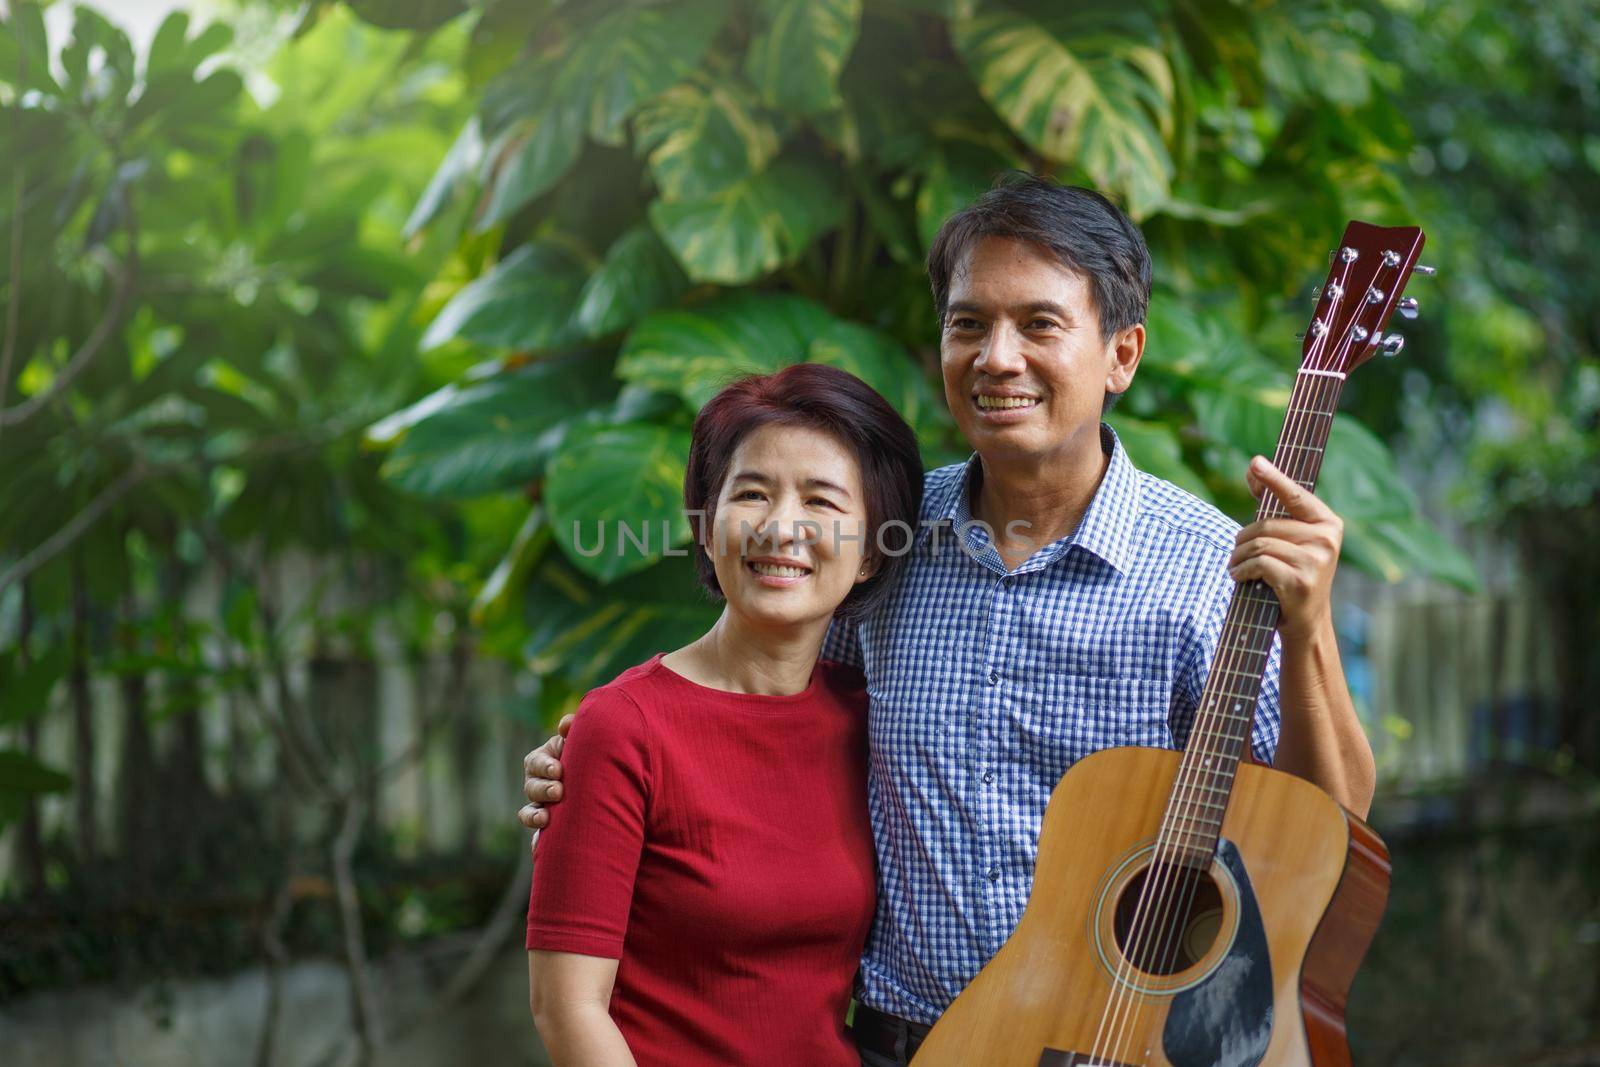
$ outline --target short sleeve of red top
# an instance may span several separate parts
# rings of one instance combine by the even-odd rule
[[[857,1067],[859,1059],[842,1025],[875,901],[875,870],[866,800],[866,692],[859,670],[821,661],[805,691],[789,696],[749,696],[701,687],[663,666],[659,654],[585,696],[562,754],[565,796],[537,843],[526,947],[619,959],[610,1010],[640,1065],[754,1064]]]

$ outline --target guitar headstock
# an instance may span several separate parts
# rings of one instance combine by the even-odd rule
[[[1330,273],[1318,293],[1315,313],[1303,337],[1302,367],[1307,370],[1346,374],[1378,353],[1397,354],[1404,342],[1398,335],[1383,336],[1390,316],[1398,309],[1404,317],[1415,317],[1417,301],[1401,296],[1413,272],[1431,274],[1433,269],[1416,265],[1425,239],[1418,227],[1380,227],[1353,220],[1347,225],[1338,247],[1330,255]]]

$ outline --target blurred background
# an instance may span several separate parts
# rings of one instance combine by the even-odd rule
[[[1348,525],[1336,605],[1347,670],[1382,773],[1373,819],[1395,857],[1390,908],[1348,1010],[1358,1064],[1600,1064],[1600,276],[1600,5],[1593,0],[1180,0],[1062,3],[1057,0],[253,0],[9,3],[0,12],[0,1045],[9,1064],[544,1064],[528,1012],[521,932],[529,872],[519,758],[590,685],[698,635],[716,614],[694,587],[678,501],[693,412],[728,376],[811,359],[860,373],[916,424],[929,467],[965,458],[937,386],[937,329],[921,257],[941,221],[1012,167],[1107,192],[1142,224],[1157,264],[1147,360],[1112,420],[1136,463],[1246,518],[1245,458],[1275,441],[1316,286],[1347,218],[1424,227],[1428,240],[1404,353],[1351,377],[1320,488]],[[650,518],[650,550],[578,552],[573,524]]]

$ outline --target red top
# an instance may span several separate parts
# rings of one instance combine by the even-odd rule
[[[805,691],[784,697],[735,694],[698,685],[662,665],[660,653],[585,696],[562,754],[565,796],[537,841],[526,947],[620,959],[609,1011],[641,1067],[759,1064],[774,1067],[859,1067],[859,1056],[844,1031],[844,1018],[875,903],[875,865],[866,798],[866,691],[859,670],[820,661]]]

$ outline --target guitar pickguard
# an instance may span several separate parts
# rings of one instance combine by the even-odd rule
[[[1235,941],[1221,963],[1199,984],[1174,996],[1163,1032],[1163,1051],[1173,1067],[1256,1067],[1264,1056],[1273,1030],[1273,986],[1268,944],[1258,904],[1243,861],[1231,840],[1219,839],[1217,857],[1232,875],[1238,891],[1239,922]]]

